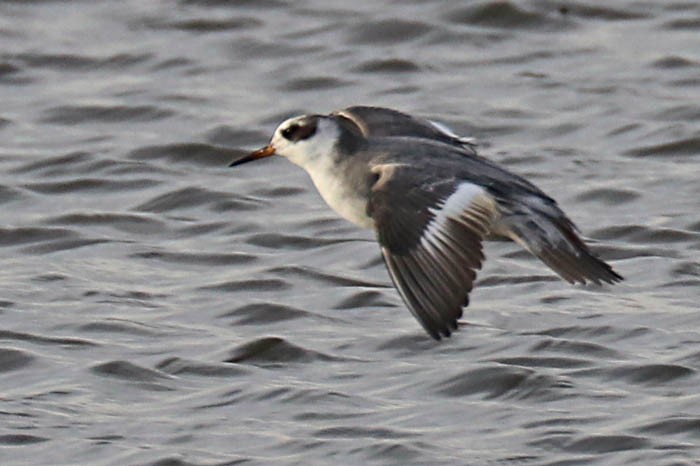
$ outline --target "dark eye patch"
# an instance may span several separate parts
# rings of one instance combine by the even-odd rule
[[[280,133],[286,139],[295,142],[307,139],[314,135],[317,129],[317,117],[309,117],[291,124],[285,128],[282,129]]]

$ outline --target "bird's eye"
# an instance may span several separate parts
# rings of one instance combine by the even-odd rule
[[[284,138],[288,140],[292,140],[294,133],[298,131],[299,127],[299,125],[297,124],[293,124],[281,130],[281,134]]]
[[[309,138],[315,134],[317,127],[317,123],[316,118],[309,118],[301,122],[295,122],[280,130],[280,134],[286,139],[290,141],[296,142],[300,140],[304,140]]]

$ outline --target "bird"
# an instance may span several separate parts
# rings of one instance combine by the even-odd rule
[[[275,155],[283,156],[306,171],[325,202],[342,217],[357,225],[374,231],[389,275],[406,306],[429,335],[436,340],[449,336],[457,329],[484,258],[483,242],[487,240],[512,240],[541,260],[563,279],[571,283],[616,283],[624,278],[591,252],[574,224],[553,199],[532,183],[478,153],[473,139],[461,137],[445,126],[427,119],[389,108],[369,106],[353,106],[326,114],[307,114],[287,119],[277,127],[267,146],[231,161],[230,167]]]

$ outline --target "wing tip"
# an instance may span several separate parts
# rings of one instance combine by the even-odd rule
[[[617,272],[606,262],[587,252],[585,257],[575,262],[573,268],[564,266],[570,264],[563,264],[559,262],[550,263],[545,261],[553,270],[565,280],[573,285],[579,283],[585,285],[591,283],[601,287],[604,283],[612,285],[623,281],[624,277]]]
[[[429,328],[424,325],[423,327],[426,331],[433,339],[440,342],[443,338],[447,338],[451,337],[454,332],[458,330],[458,317],[453,320],[442,322],[445,324],[440,328]],[[460,315],[461,318],[461,312]]]
[[[603,283],[602,282],[612,285],[620,282],[625,280],[623,276],[618,273],[608,264],[598,259],[600,263],[604,266],[604,273],[598,276],[594,277],[587,277],[591,282],[602,287]]]

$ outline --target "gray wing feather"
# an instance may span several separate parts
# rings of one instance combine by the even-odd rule
[[[381,107],[361,106],[354,106],[335,112],[335,115],[349,119],[356,125],[365,138],[402,137],[416,138],[434,141],[453,146],[468,154],[476,155],[474,139],[458,136],[448,128],[438,123],[425,119],[416,117],[391,109]]]
[[[460,183],[455,180],[427,183],[408,168],[393,168],[387,169],[372,190],[368,211],[374,220],[384,259],[393,282],[412,313],[430,335],[436,339],[449,336],[457,327],[457,320],[461,317],[478,270],[484,260],[482,243],[496,214],[495,203],[481,188],[477,192],[484,193],[471,198],[467,197],[462,209],[440,214],[441,209],[445,209],[445,203],[458,189]]]
[[[432,177],[454,183],[467,182],[483,187],[497,201],[499,217],[492,227],[490,236],[501,236],[514,240],[540,259],[569,283],[615,283],[623,279],[611,266],[594,256],[579,236],[574,224],[559,207],[555,201],[533,184],[519,176],[507,171],[485,158],[464,153],[444,144],[426,140],[415,144],[397,137],[391,140],[375,140],[373,147],[379,152],[396,153],[400,145],[407,148],[401,152],[401,158],[387,157],[391,161],[410,159],[410,165],[422,173],[430,173]],[[438,158],[441,163],[433,163]]]
[[[565,280],[571,283],[584,283],[591,282],[599,285],[603,282],[611,283],[620,282],[624,278],[613,270],[611,266],[593,255],[576,231],[576,227],[554,203],[544,209],[541,201],[529,202],[524,198],[516,205],[502,204],[503,216],[495,227],[520,244],[546,264]]]

